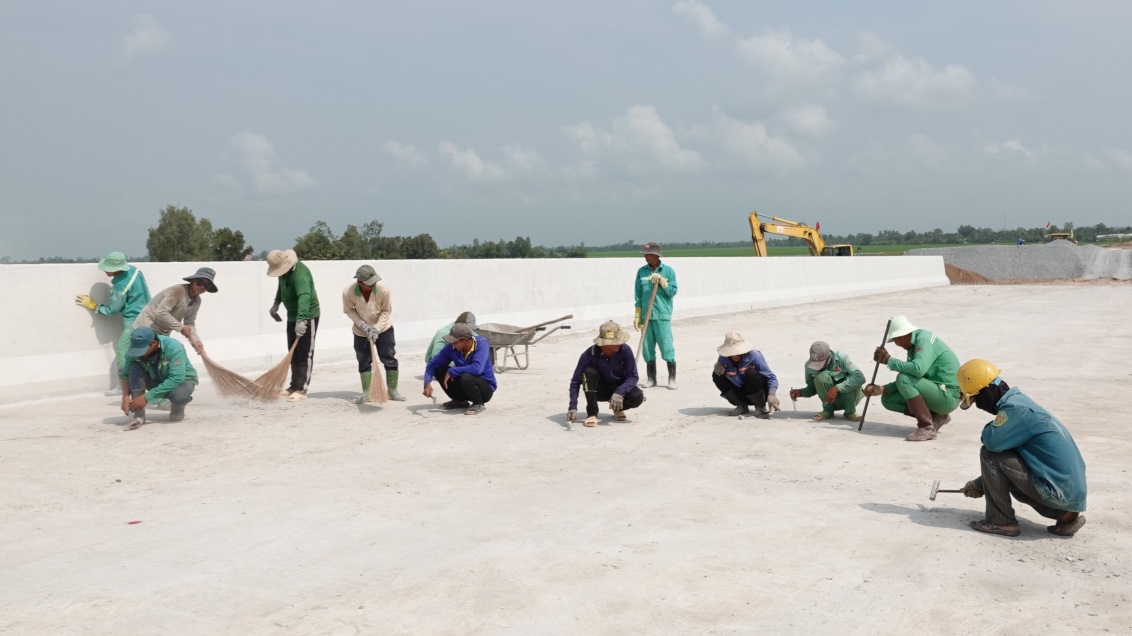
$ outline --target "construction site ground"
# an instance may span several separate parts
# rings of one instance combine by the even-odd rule
[[[127,433],[115,398],[97,395],[0,407],[0,632],[8,634],[375,634],[1126,633],[1132,628],[1132,556],[1130,370],[1132,295],[1111,285],[964,285],[673,322],[680,389],[653,388],[628,423],[566,426],[568,378],[593,333],[556,334],[532,348],[530,370],[499,373],[500,391],[480,416],[441,411],[420,394],[421,351],[401,351],[403,403],[356,406],[357,374],[352,364],[317,365],[309,401],[262,404],[223,400],[206,380],[182,423],[165,423],[166,413],[151,411],[151,424]],[[945,493],[929,502],[932,481],[956,489],[979,474],[980,431],[990,414],[958,410],[935,442],[905,443],[912,420],[871,403],[863,432],[843,419],[811,423],[818,401],[804,398],[792,412],[788,390],[801,385],[808,346],[819,338],[852,355],[868,376],[888,316],[899,313],[943,338],[962,360],[983,356],[1001,367],[1004,378],[1061,418],[1074,436],[1088,464],[1088,523],[1074,539],[1054,537],[1033,509],[1018,507],[1022,536],[1013,539],[974,533],[967,524],[983,517],[983,501]],[[778,373],[783,408],[771,421],[731,418],[709,378],[724,332],[739,330]]]

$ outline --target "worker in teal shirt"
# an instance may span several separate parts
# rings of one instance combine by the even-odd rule
[[[130,401],[123,405],[123,411],[134,416],[127,426],[127,430],[132,430],[145,423],[145,409],[148,404],[162,400],[171,402],[169,421],[180,421],[184,419],[185,405],[192,400],[192,394],[198,381],[197,373],[186,355],[183,345],[171,337],[156,334],[150,327],[140,326],[134,330],[127,356],[131,363],[128,382]]]
[[[1070,433],[1059,420],[1016,388],[1009,387],[1000,376],[1000,369],[985,360],[975,358],[961,366],[957,374],[962,392],[963,409],[973,404],[982,410],[994,414],[995,418],[984,426],[981,436],[983,446],[980,452],[981,475],[964,486],[962,493],[973,498],[986,496],[986,519],[970,524],[976,531],[1007,536],[1017,536],[1021,531],[1011,503],[1011,497],[1034,508],[1041,516],[1055,520],[1055,524],[1046,528],[1051,534],[1067,537],[1073,536],[1085,523],[1087,488],[1084,460]]]
[[[805,387],[801,389],[791,389],[790,398],[795,401],[800,397],[811,397],[817,395],[821,399],[822,411],[812,417],[812,421],[821,421],[833,418],[836,411],[843,410],[845,419],[858,422],[860,418],[856,412],[857,406],[863,397],[864,373],[855,365],[847,354],[832,350],[825,341],[816,341],[811,345],[809,359],[805,365]]]
[[[646,264],[637,270],[634,285],[635,300],[634,313],[634,328],[638,331],[644,329],[643,356],[646,363],[646,381],[643,387],[655,387],[657,383],[656,348],[659,344],[661,355],[668,365],[668,389],[676,390],[676,362],[671,327],[673,299],[677,292],[676,272],[669,266],[661,263],[661,248],[660,244],[649,242],[642,247]],[[657,291],[653,299],[653,288]],[[650,300],[653,305],[649,313]]]
[[[96,303],[88,294],[78,294],[75,300],[76,304],[103,316],[122,315],[123,331],[116,345],[116,364],[120,381],[120,388],[125,391],[129,368],[125,353],[129,347],[134,322],[151,298],[145,278],[137,267],[128,263],[123,252],[111,252],[99,262],[98,266],[111,280],[111,290],[107,304]]]

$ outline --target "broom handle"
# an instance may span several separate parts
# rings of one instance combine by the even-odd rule
[[[871,396],[867,396],[865,404],[859,421],[858,432],[860,432],[863,428]],[[891,324],[891,318],[886,324],[880,347],[886,346],[885,345]],[[880,363],[877,361],[874,367],[874,370],[870,384],[875,384],[875,382]]]
[[[654,282],[650,297],[649,303],[642,328],[636,358],[639,358],[643,349],[643,343],[650,319],[658,287],[659,287],[659,281]]]

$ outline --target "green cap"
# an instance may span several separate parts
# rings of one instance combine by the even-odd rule
[[[121,252],[111,252],[100,261],[98,265],[99,269],[105,272],[118,272],[128,270],[129,266],[125,255]]]

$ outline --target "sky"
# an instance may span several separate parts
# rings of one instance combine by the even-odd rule
[[[117,249],[138,257],[166,204],[187,207],[216,226],[241,230],[257,251],[289,247],[319,219],[337,231],[377,219],[387,235],[429,234],[441,245],[527,236],[540,245],[602,245],[629,241],[737,241],[749,238],[747,216],[751,210],[813,224],[832,234],[984,227],[1034,227],[1060,223],[1129,225],[1132,188],[1132,37],[1132,4],[1123,0],[778,1],[630,0],[368,1],[240,0],[59,2],[7,0],[0,10],[0,257],[98,256]]]

